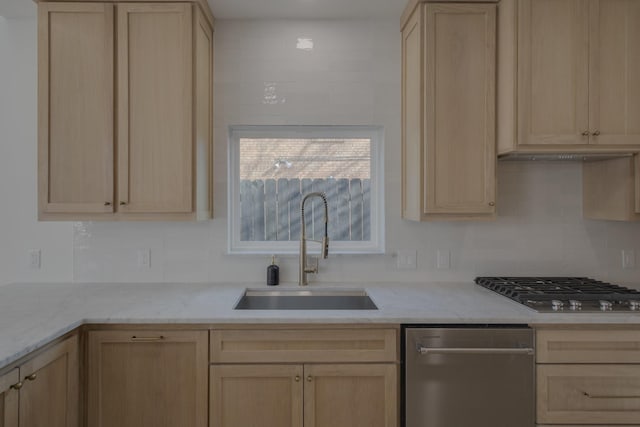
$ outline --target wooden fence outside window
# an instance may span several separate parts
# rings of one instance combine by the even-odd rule
[[[370,179],[287,179],[241,180],[240,195],[241,228],[240,233],[240,241],[294,241],[300,239],[300,205],[301,197],[311,192],[324,192],[327,197],[329,212],[329,237],[331,241],[368,241],[371,237],[371,202]],[[321,200],[315,197],[305,203],[305,220],[308,239],[320,240],[324,232],[323,209]]]

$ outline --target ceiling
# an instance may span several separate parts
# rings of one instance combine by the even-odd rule
[[[386,18],[399,19],[407,0],[208,0],[216,19],[379,19]],[[0,0],[0,15],[7,18],[36,17],[35,3],[31,0]]]

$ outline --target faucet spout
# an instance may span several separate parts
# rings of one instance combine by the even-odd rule
[[[311,267],[307,265],[307,251],[306,246],[307,240],[306,236],[305,213],[305,203],[309,198],[318,197],[322,199],[324,206],[324,235],[321,242],[321,257],[325,259],[327,258],[329,249],[328,226],[328,205],[326,195],[320,192],[313,192],[304,196],[301,202],[301,221],[300,244],[299,278],[299,286],[304,286],[308,285],[307,273],[318,273],[318,261],[316,258],[315,266]]]

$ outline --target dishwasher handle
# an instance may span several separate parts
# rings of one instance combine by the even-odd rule
[[[422,355],[439,354],[494,354],[517,355],[534,355],[534,348],[429,348],[418,346],[417,348],[417,352]]]

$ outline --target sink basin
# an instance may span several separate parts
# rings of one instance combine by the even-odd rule
[[[368,295],[364,289],[273,289],[247,289],[234,308],[238,310],[351,310],[377,310],[377,307]]]

